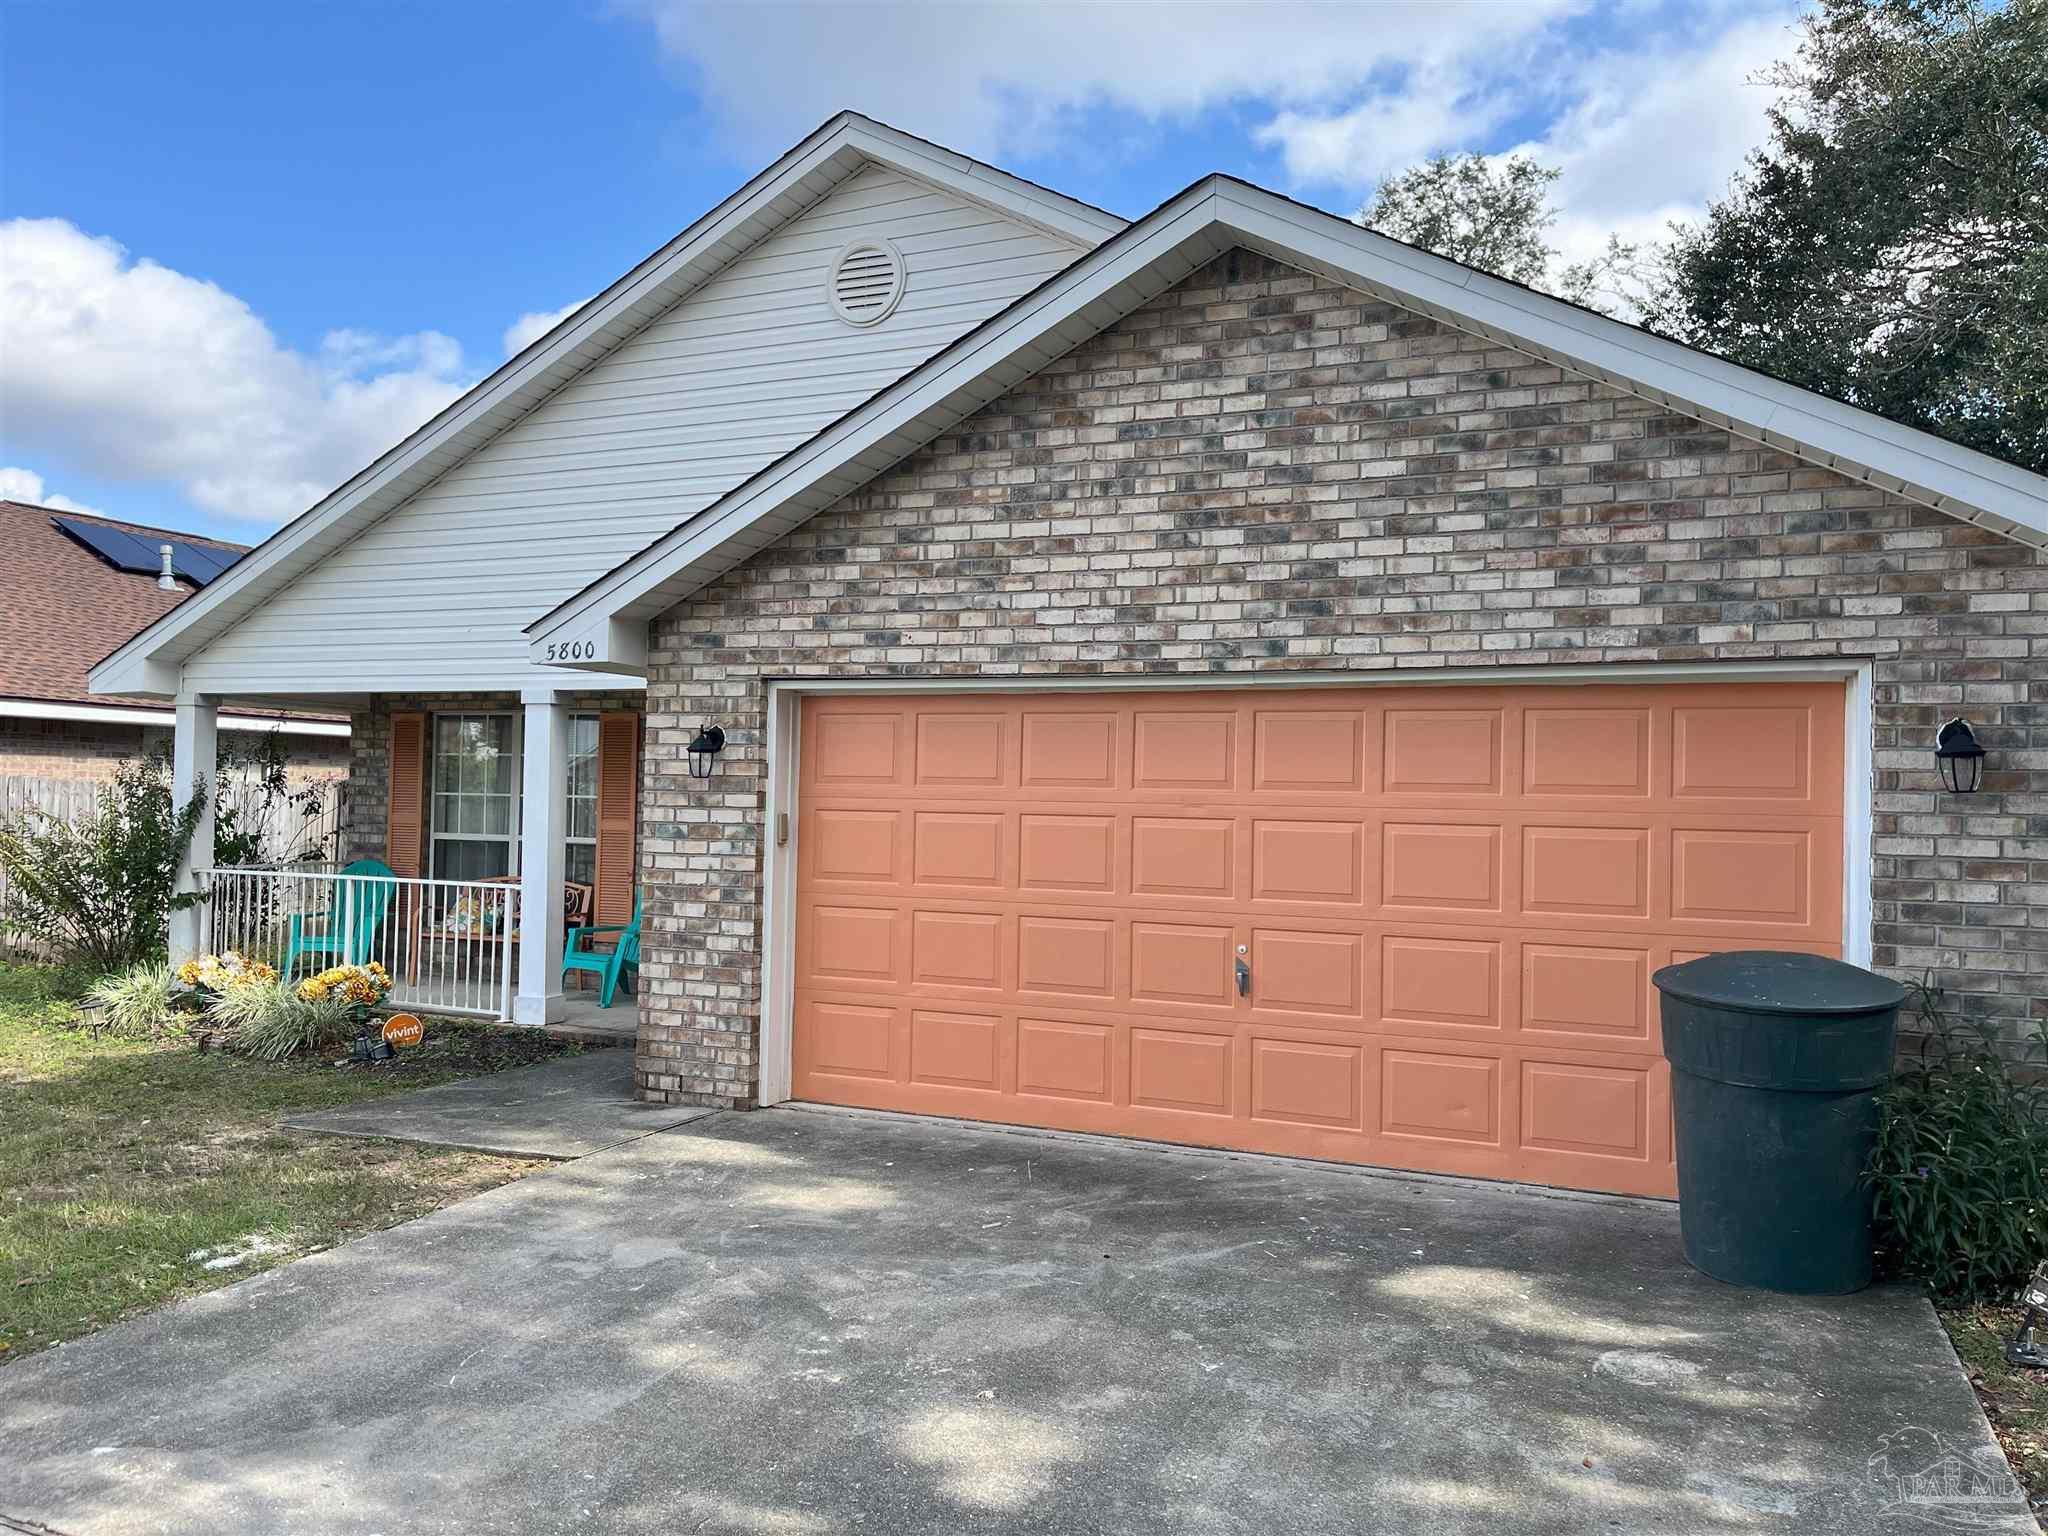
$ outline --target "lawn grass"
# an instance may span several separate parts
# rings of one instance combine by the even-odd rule
[[[2037,1517],[2048,1531],[2048,1370],[2011,1366],[2003,1354],[2021,1319],[2017,1307],[1938,1308],[1942,1321],[1967,1372],[2010,1464],[2034,1503]]]
[[[400,1068],[336,1068],[328,1062],[264,1064],[178,1042],[157,1043],[90,1036],[69,1026],[79,979],[49,968],[0,963],[0,1365],[165,1302],[214,1288],[356,1235],[395,1224],[548,1165],[528,1160],[281,1131],[279,1116],[371,1099],[573,1049],[563,1043],[454,1020],[430,1020],[428,1042],[402,1057]],[[206,1260],[240,1253],[237,1262],[208,1270]]]

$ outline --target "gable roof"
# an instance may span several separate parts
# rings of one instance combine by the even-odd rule
[[[1586,309],[1407,245],[1231,177],[1213,174],[1175,196],[527,627],[534,662],[634,672],[644,666],[644,623],[947,430],[1066,351],[1151,300],[1222,251],[1242,246],[1487,338],[2021,541],[2048,548],[2048,478]]]
[[[177,691],[179,665],[305,572],[522,418],[637,332],[799,216],[868,163],[880,164],[989,207],[1084,251],[1123,228],[1124,219],[849,111],[832,118],[677,236],[347,482],[277,532],[195,599],[113,650],[92,671],[92,684],[103,691],[166,694]]]
[[[0,501],[0,543],[9,553],[8,601],[0,605],[0,698],[85,704],[95,702],[87,686],[87,672],[112,637],[126,637],[178,607],[197,590],[189,580],[173,590],[160,590],[155,576],[120,570],[59,529],[55,518],[134,534],[148,542],[181,541],[238,556],[247,546],[105,517],[10,501]]]

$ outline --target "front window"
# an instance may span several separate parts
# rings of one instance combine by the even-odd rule
[[[507,876],[517,870],[516,849],[518,834],[517,796],[520,772],[516,717],[509,714],[442,714],[434,717],[432,822],[434,875],[440,879],[471,880]]]
[[[566,880],[587,886],[594,883],[597,830],[598,718],[594,713],[571,716],[569,727],[565,848]]]

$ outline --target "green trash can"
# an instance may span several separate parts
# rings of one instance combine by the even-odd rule
[[[1701,1272],[1728,1283],[1791,1293],[1842,1294],[1865,1288],[1871,1280],[1873,1193],[1862,1177],[1877,1131],[1876,1089],[1890,1076],[1902,986],[1839,960],[1800,953],[1738,950],[1660,969],[1652,978],[1661,994],[1663,1052],[1671,1065],[1682,1239],[1686,1259]]]

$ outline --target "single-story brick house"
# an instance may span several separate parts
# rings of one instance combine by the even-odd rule
[[[614,917],[644,901],[637,1083],[647,1098],[749,1107],[795,1098],[1643,1193],[1672,1192],[1669,1104],[1649,975],[1673,959],[1740,946],[1818,951],[1941,983],[2016,1040],[2048,1007],[2048,479],[1431,255],[1224,175],[1206,177],[1131,223],[848,113],[832,120],[457,403],[96,669],[96,688],[176,699],[181,731],[203,733],[215,704],[287,697],[345,703],[357,722],[359,842],[405,873],[515,869],[531,911],[568,867],[572,744],[595,769],[597,860]],[[560,1009],[558,928],[519,946],[516,1014],[540,1022]],[[1977,793],[1941,789],[1933,739],[1962,716],[1988,751]],[[709,725],[726,745],[694,778],[689,745]]]
[[[7,598],[0,606],[0,778],[27,784],[108,780],[120,764],[171,745],[173,714],[159,699],[96,697],[87,684],[90,668],[113,646],[173,610],[247,550],[245,545],[68,510],[0,500],[0,541],[9,553]],[[342,716],[312,717],[261,707],[223,713],[222,726],[233,731],[283,733],[294,773],[309,779],[346,774],[349,724]],[[174,551],[169,581],[162,576],[160,550],[167,544]],[[197,554],[201,560],[190,565],[178,552]]]

